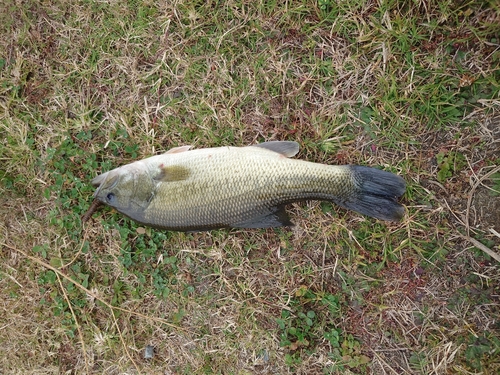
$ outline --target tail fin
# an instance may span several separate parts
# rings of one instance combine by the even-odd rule
[[[399,221],[404,215],[404,207],[397,202],[397,198],[403,195],[406,189],[406,185],[403,178],[392,173],[368,167],[360,166],[350,166],[353,173],[357,189],[350,197],[337,203],[344,207],[374,218],[390,221]]]

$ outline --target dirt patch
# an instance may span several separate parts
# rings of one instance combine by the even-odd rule
[[[469,220],[472,227],[479,227],[484,230],[491,228],[495,229],[496,231],[500,231],[500,196],[493,197],[491,191],[486,188],[481,188],[475,191],[471,206]]]
[[[422,148],[416,151],[415,157],[422,171],[421,185],[433,194],[438,202],[435,207],[439,206],[450,213],[448,220],[459,228],[465,225],[468,217],[468,224],[471,228],[487,232],[491,228],[500,229],[500,196],[497,192],[499,183],[498,179],[499,171],[493,173],[498,167],[500,159],[500,116],[495,114],[482,114],[471,120],[478,124],[475,128],[457,126],[453,132],[440,132],[429,134],[424,133],[422,137]]]
[[[499,173],[496,173],[483,181],[484,186],[479,186],[475,191],[471,191],[474,195],[471,204],[469,215],[470,225],[485,230],[492,228],[500,231],[500,194],[497,192],[499,183],[498,178]],[[485,141],[485,160],[490,160],[498,165],[500,158],[500,116],[496,115],[485,119],[481,124],[480,130]]]

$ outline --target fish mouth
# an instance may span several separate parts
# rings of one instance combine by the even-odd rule
[[[117,174],[115,173],[111,174],[110,171],[97,176],[91,182],[91,184],[97,188],[92,197],[97,198],[101,189],[105,186],[109,189],[111,189],[115,187],[118,182],[119,179]]]
[[[93,196],[95,198],[97,198],[98,195],[103,185],[104,184],[100,184],[100,183],[96,186],[98,187],[94,193]],[[92,184],[94,181],[95,180],[92,180]]]
[[[105,180],[106,179],[109,172],[105,172],[97,176],[93,179],[92,178],[91,184],[95,187],[99,187]]]

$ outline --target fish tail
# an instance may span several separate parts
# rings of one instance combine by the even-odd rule
[[[390,172],[385,171],[369,167],[359,166],[349,166],[355,180],[355,188],[350,196],[335,202],[344,207],[374,218],[390,221],[400,221],[404,215],[405,210],[403,206],[397,202],[397,198],[403,195],[406,189],[406,185],[403,178]]]

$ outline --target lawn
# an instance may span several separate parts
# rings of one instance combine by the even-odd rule
[[[0,9],[0,374],[499,374],[500,368],[500,17],[500,9],[495,1],[378,0],[198,1],[5,0]],[[199,148],[227,145],[243,146],[271,140],[294,140],[302,146],[297,158],[321,163],[377,166],[403,176],[407,183],[405,219],[397,223],[378,221],[324,202],[294,203],[287,208],[295,225],[290,228],[207,231],[190,233],[162,231],[140,226],[108,207],[100,207],[86,223],[81,218],[92,204],[92,177],[116,167],[184,144]]]

